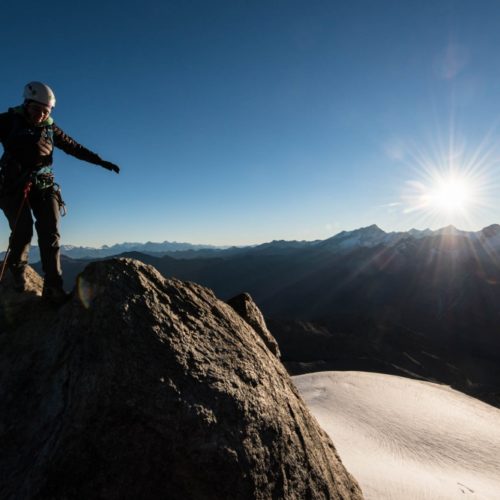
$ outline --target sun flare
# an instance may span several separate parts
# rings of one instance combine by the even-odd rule
[[[445,223],[452,223],[457,221],[456,217],[471,219],[481,200],[481,191],[480,186],[474,177],[461,172],[455,171],[440,172],[437,169],[428,175],[427,182],[414,182],[413,187],[414,193],[412,197],[411,211],[415,210],[432,217]]]
[[[446,212],[466,211],[474,197],[474,186],[464,178],[451,177],[439,179],[426,195],[429,207]]]
[[[498,158],[493,149],[488,149],[484,145],[468,153],[465,146],[454,148],[450,145],[445,150],[437,151],[431,148],[431,154],[418,149],[416,154],[410,156],[410,165],[416,174],[413,180],[406,181],[402,197],[405,214],[413,214],[415,225],[424,225],[428,227],[438,227],[452,224],[464,227],[473,227],[477,225],[477,221],[486,216],[491,217],[491,212],[494,205],[492,195],[499,187],[499,178],[497,173]]]

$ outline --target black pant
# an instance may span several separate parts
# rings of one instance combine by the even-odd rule
[[[42,266],[45,276],[45,286],[62,287],[62,273],[60,263],[59,204],[56,192],[51,187],[41,190],[32,188],[27,199],[24,203],[16,225],[16,218],[23,200],[23,192],[1,197],[0,206],[8,220],[11,231],[10,242],[10,253],[8,259],[9,267],[14,270],[22,271],[27,265],[30,245],[33,234],[33,215],[35,219],[35,227],[37,232]]]

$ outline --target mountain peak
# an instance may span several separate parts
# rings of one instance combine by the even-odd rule
[[[481,233],[486,237],[492,237],[497,236],[500,232],[500,225],[498,224],[493,224],[491,225],[486,227],[481,230]]]
[[[367,230],[379,232],[386,233],[376,224],[372,224],[372,225],[362,228],[359,229],[361,230]]]
[[[344,231],[320,243],[320,247],[333,247],[338,248],[344,251],[356,247],[368,247],[375,246],[383,242],[388,235],[374,223],[372,225],[351,231]]]
[[[370,238],[376,237],[377,238],[385,236],[387,233],[381,229],[378,225],[374,224],[372,224],[372,225],[360,228],[346,233],[347,234],[358,234],[363,235]]]

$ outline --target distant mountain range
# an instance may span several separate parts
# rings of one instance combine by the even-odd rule
[[[353,231],[346,231],[326,240],[309,242],[277,241],[251,247],[220,249],[189,249],[163,255],[127,251],[120,256],[134,258],[156,267],[163,275],[196,282],[213,289],[217,296],[225,300],[241,292],[249,292],[263,312],[283,354],[283,359],[293,374],[324,369],[351,369],[400,374],[445,382],[500,406],[500,225],[493,225],[476,232],[461,231],[451,226],[435,231],[430,230],[387,233],[373,225]],[[75,260],[65,256],[62,261],[66,284],[71,286],[90,259]],[[39,263],[34,267],[41,271]]]
[[[219,257],[225,257],[250,253],[263,254],[287,253],[305,249],[318,249],[337,253],[348,252],[361,247],[371,248],[380,245],[391,247],[399,245],[408,240],[416,240],[431,236],[449,235],[463,236],[473,241],[484,241],[488,240],[488,244],[500,248],[500,226],[495,224],[476,232],[470,232],[459,230],[453,226],[449,226],[436,230],[427,229],[423,230],[412,229],[406,232],[385,232],[376,225],[369,226],[351,231],[343,231],[326,240],[304,241],[294,241],[276,240],[263,244],[247,246],[231,246],[199,245],[166,241],[141,243],[135,242],[126,242],[109,246],[105,245],[99,248],[68,245],[61,245],[61,254],[73,259],[99,259],[117,255],[127,252],[138,252],[158,257],[167,256],[185,259]],[[34,263],[40,260],[39,250],[38,246],[32,246],[30,253],[30,262]],[[5,252],[0,252],[2,258]]]
[[[73,259],[99,259],[108,257],[126,252],[141,252],[147,254],[162,256],[167,254],[179,252],[194,252],[202,250],[211,251],[221,250],[228,247],[208,245],[198,245],[187,243],[182,243],[165,241],[163,242],[150,242],[142,243],[126,242],[109,246],[105,245],[99,248],[68,245],[61,245],[61,254]],[[41,260],[38,246],[33,245],[30,251],[30,263],[35,263]],[[3,258],[5,252],[0,252],[0,258]]]

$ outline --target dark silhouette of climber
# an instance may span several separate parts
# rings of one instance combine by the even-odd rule
[[[77,158],[103,167],[119,174],[119,167],[113,163],[103,160],[95,153],[85,148],[63,132],[54,122],[50,115],[56,103],[54,92],[45,84],[40,82],[30,82],[24,88],[24,103],[20,106],[11,108],[5,113],[0,114],[0,141],[5,149],[0,161],[0,206],[8,220],[11,231],[8,250],[6,254],[2,272],[7,264],[13,277],[15,289],[21,292],[26,290],[26,273],[30,244],[33,234],[33,216],[34,216],[44,276],[43,298],[54,303],[63,303],[68,296],[63,288],[63,282],[60,261],[60,240],[59,227],[60,211],[64,206],[59,187],[54,181],[52,167],[54,146]]]

